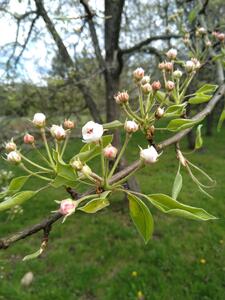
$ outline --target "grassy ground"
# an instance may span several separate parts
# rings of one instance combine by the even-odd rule
[[[42,257],[33,261],[21,262],[24,256],[37,250],[40,244],[41,234],[20,242],[5,251],[0,251],[0,300],[48,300],[52,299],[59,300],[63,299],[72,300],[115,300],[141,299],[152,300],[201,300],[225,299],[225,262],[224,258],[225,244],[224,230],[225,226],[224,218],[225,204],[224,173],[225,163],[225,134],[223,133],[207,139],[204,151],[193,154],[190,158],[204,169],[217,180],[217,186],[212,192],[214,199],[209,199],[200,193],[189,177],[185,176],[185,184],[179,198],[182,202],[201,207],[220,218],[215,221],[202,223],[164,215],[155,209],[151,209],[155,222],[155,230],[154,237],[146,247],[142,241],[131,222],[128,212],[127,203],[116,197],[111,206],[95,215],[88,215],[78,212],[63,224],[59,223],[55,225],[51,233],[48,249]],[[39,195],[24,206],[25,213],[8,223],[6,214],[0,214],[0,236],[4,236],[21,228],[37,222],[56,208],[53,199],[61,199],[65,196],[65,192],[60,190],[47,192]],[[173,148],[165,150],[158,163],[151,167],[145,168],[138,178],[143,191],[147,193],[161,192],[170,194],[177,167]],[[21,287],[20,281],[24,274],[31,270],[34,274],[33,284],[27,288]],[[134,160],[137,154],[137,145],[142,143],[140,138],[137,134],[128,154],[128,160]],[[73,152],[79,143],[74,142],[68,151]]]

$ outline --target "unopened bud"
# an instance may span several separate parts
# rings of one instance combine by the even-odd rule
[[[53,137],[58,141],[64,140],[66,136],[66,132],[62,126],[54,125],[52,125],[51,129],[50,127],[50,132]]]
[[[146,136],[147,140],[151,141],[152,140],[154,135],[155,129],[154,125],[152,125],[147,129],[146,134]]]
[[[35,126],[41,128],[45,126],[46,118],[46,116],[42,113],[36,113],[33,118],[33,121],[32,121]]]
[[[147,83],[150,83],[150,76],[144,76],[141,81],[141,84],[144,85]]]
[[[164,70],[165,68],[165,64],[166,63],[162,62],[158,64],[158,68],[161,70]]]
[[[141,68],[137,68],[133,73],[133,76],[136,81],[140,81],[144,76],[144,69],[140,67]]]
[[[190,60],[194,63],[195,67],[195,70],[199,69],[201,66],[201,64],[197,58],[193,58]]]
[[[212,46],[212,42],[208,40],[208,41],[205,42],[205,44],[207,47],[211,47]]]
[[[118,92],[114,97],[115,100],[117,104],[124,104],[128,102],[129,100],[129,93],[128,95],[127,91],[122,91],[124,92]]]
[[[83,163],[79,160],[81,159],[76,159],[72,160],[71,164],[72,168],[73,168],[77,171],[78,171],[82,170],[83,166]]]
[[[171,60],[175,60],[177,56],[177,50],[173,48],[172,48],[169,50],[168,51],[166,54],[167,58]]]
[[[34,136],[27,133],[28,134],[25,134],[23,139],[25,144],[33,144],[35,140]]]
[[[165,69],[167,72],[171,72],[173,69],[173,63],[171,62],[165,62]]]
[[[61,201],[59,211],[62,215],[67,216],[68,216],[75,212],[76,206],[77,208],[77,203],[71,199],[66,199]]]
[[[11,152],[7,154],[7,160],[11,163],[15,164],[19,164],[21,161],[21,156],[19,152],[15,150],[16,151],[11,151]]]
[[[150,83],[145,83],[147,84],[141,85],[141,89],[144,94],[148,94],[152,91],[152,87]]]
[[[196,36],[198,36],[206,34],[206,29],[203,27],[201,27],[197,29],[196,32]]]
[[[224,42],[225,38],[225,34],[223,33],[219,33],[218,32],[217,37],[220,42]]]
[[[157,162],[158,157],[159,155],[154,147],[155,146],[151,146],[146,149],[141,149],[140,154],[140,158],[145,162],[143,163],[150,164]]]
[[[187,61],[186,60],[185,66],[185,70],[189,73],[193,72],[194,70],[195,72],[195,65],[193,61],[191,60]]]
[[[118,149],[110,144],[103,149],[103,153],[104,157],[106,157],[108,159],[114,159],[117,155]]]
[[[92,170],[91,169],[88,165],[84,165],[80,172],[85,175],[91,175],[92,174]]]
[[[127,133],[133,133],[137,131],[139,127],[137,123],[134,121],[126,121],[124,125],[124,128]]]
[[[151,86],[152,86],[153,91],[156,91],[160,89],[161,88],[161,84],[160,81],[154,81]]]
[[[175,70],[173,73],[173,77],[176,79],[178,79],[182,77],[182,72],[179,70]]]
[[[14,142],[12,138],[10,141],[5,144],[5,149],[8,153],[12,151],[15,151],[17,148],[17,146]]]
[[[175,87],[175,85],[173,81],[167,81],[166,84],[166,88],[168,91],[172,91]]]
[[[72,121],[68,119],[65,119],[64,123],[63,124],[64,128],[67,129],[71,129],[75,128],[75,122]]]
[[[162,108],[158,107],[155,113],[155,117],[158,119],[162,118],[164,114],[164,108]]]

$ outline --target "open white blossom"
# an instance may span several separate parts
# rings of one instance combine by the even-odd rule
[[[89,121],[82,127],[82,131],[83,141],[87,143],[96,142],[97,142],[101,139],[104,130],[102,125],[94,122],[93,121]]]

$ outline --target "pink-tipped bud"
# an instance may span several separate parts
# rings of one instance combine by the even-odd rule
[[[209,40],[205,42],[206,47],[211,47],[212,46],[212,42]]]
[[[128,102],[129,100],[129,93],[128,95],[127,91],[122,91],[124,92],[118,92],[114,97],[115,100],[117,104],[124,104]]]
[[[124,125],[124,128],[127,133],[133,133],[137,131],[139,127],[137,123],[134,121],[126,121]]]
[[[118,149],[110,144],[108,145],[103,149],[103,153],[104,157],[105,157],[110,160],[116,158],[118,150]]]
[[[133,72],[133,76],[136,81],[140,81],[144,76],[144,69],[139,67],[140,68],[138,68]]]
[[[18,164],[20,163],[22,158],[21,157],[20,153],[19,152],[15,150],[16,151],[12,151],[7,154],[7,159],[10,163],[14,164]]]
[[[155,113],[155,117],[158,119],[162,118],[164,114],[164,108],[162,108],[158,107]]]
[[[33,121],[32,121],[35,126],[41,128],[45,126],[46,118],[46,116],[42,113],[36,113],[33,118]]]
[[[141,85],[141,89],[144,94],[150,94],[148,93],[152,92],[152,87],[150,83],[145,83],[147,84]]]
[[[5,144],[5,149],[7,153],[8,151],[8,153],[12,151],[15,151],[17,148],[17,146],[14,142],[12,138],[10,141]]]
[[[162,62],[158,64],[158,68],[161,70],[164,70],[165,68],[165,62]]]
[[[63,124],[64,128],[67,129],[71,129],[75,128],[75,122],[72,121],[68,119],[65,119],[64,123]]]
[[[58,141],[64,140],[66,136],[66,132],[62,126],[54,125],[52,125],[51,129],[50,127],[50,132],[53,137]]]
[[[219,33],[217,31],[213,31],[212,34],[212,36],[217,37]]]
[[[74,201],[71,199],[66,199],[61,201],[59,211],[62,215],[66,216],[70,215],[75,212],[77,205],[76,201]]]
[[[159,156],[159,155],[154,147],[155,146],[151,146],[146,149],[141,149],[140,153],[140,157],[144,162],[144,163],[148,164],[152,164],[156,162],[157,162],[157,160]]]
[[[173,81],[167,81],[166,84],[166,88],[168,91],[172,91],[175,87],[175,85]]]
[[[160,90],[161,86],[161,85],[160,81],[154,81],[151,86],[152,86],[153,91],[156,91]]]
[[[225,34],[223,33],[218,33],[217,37],[220,42],[224,42],[225,38]]]
[[[175,60],[177,56],[177,50],[173,48],[172,48],[169,50],[168,51],[166,54],[167,58],[171,60]]]
[[[150,83],[150,76],[144,76],[141,81],[141,84],[144,85],[147,83]]]
[[[34,136],[27,133],[28,134],[25,134],[23,139],[25,144],[33,144],[35,140]]]
[[[165,69],[167,72],[171,72],[173,69],[173,63],[171,62],[165,62]]]

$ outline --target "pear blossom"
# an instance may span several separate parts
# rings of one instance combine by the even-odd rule
[[[166,89],[169,91],[172,91],[175,87],[175,85],[173,81],[167,81],[166,85]]]
[[[153,91],[156,91],[160,89],[161,88],[161,84],[160,81],[154,81],[151,86],[152,86]]]
[[[12,151],[15,151],[17,148],[17,146],[14,142],[12,138],[10,141],[5,144],[5,149],[8,153]]]
[[[135,80],[139,81],[140,80],[144,77],[144,69],[140,67],[138,68],[133,72],[133,76]]]
[[[51,129],[50,127],[50,132],[53,137],[57,140],[60,141],[64,139],[65,139],[66,135],[66,132],[62,126],[56,125],[52,125]]]
[[[114,159],[117,155],[118,149],[110,144],[108,145],[103,149],[103,153],[104,157],[106,157],[108,159]]]
[[[35,140],[34,136],[27,133],[28,134],[25,134],[23,139],[25,144],[33,144]]]
[[[97,142],[101,139],[104,130],[102,125],[94,122],[92,121],[88,121],[82,128],[82,132],[83,140],[85,143]]]
[[[71,129],[75,128],[75,122],[74,122],[69,119],[65,119],[64,123],[63,124],[64,128],[67,129]]]
[[[115,100],[117,104],[123,104],[128,102],[129,100],[129,93],[128,95],[127,91],[122,91],[124,92],[118,92],[114,97]]]
[[[127,133],[133,133],[137,131],[139,127],[137,123],[134,121],[126,121],[124,125],[124,128]]]
[[[155,113],[155,117],[158,119],[160,119],[164,114],[164,108],[158,107]]]
[[[62,215],[67,216],[68,216],[75,212],[75,210],[77,206],[76,202],[71,199],[67,198],[69,199],[62,200],[60,203],[60,206],[59,211]]]
[[[159,155],[154,147],[155,146],[151,146],[145,149],[141,149],[140,152],[140,158],[145,162],[143,163],[150,164],[155,163],[157,160],[159,156]]]
[[[16,151],[12,151],[7,154],[7,160],[12,163],[15,164],[19,164],[21,161],[21,156],[19,152],[15,150]]]
[[[42,113],[36,113],[33,118],[33,121],[32,121],[35,126],[40,128],[45,126],[46,118],[46,116]]]
[[[146,83],[143,85],[141,85],[142,92],[145,94],[149,94],[152,90],[152,87],[150,83]]]
[[[177,50],[173,48],[172,48],[169,50],[168,51],[166,54],[166,56],[169,58],[167,59],[175,60],[177,56]]]

